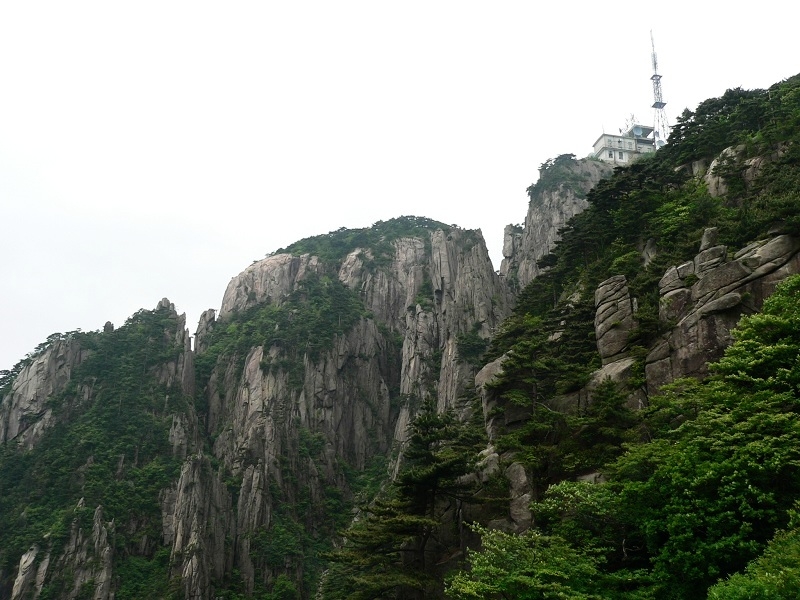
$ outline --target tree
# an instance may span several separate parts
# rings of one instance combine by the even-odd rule
[[[447,596],[455,600],[502,599],[531,600],[566,598],[577,600],[602,599],[608,596],[593,593],[600,578],[596,560],[593,556],[578,552],[557,536],[546,536],[533,529],[519,535],[488,529],[474,524],[473,530],[481,535],[482,551],[468,551],[469,570],[459,571],[447,581],[445,591]]]
[[[708,596],[709,600],[794,600],[800,596],[800,528],[779,532],[769,544],[764,554],[747,566],[745,573],[738,573],[710,588]]]
[[[471,458],[476,455],[476,437],[471,428],[459,422],[451,412],[437,413],[434,401],[427,401],[410,426],[409,436],[398,475],[383,495],[362,509],[361,516],[343,533],[347,543],[331,555],[332,565],[322,582],[322,597],[328,599],[350,598],[356,600],[394,597],[423,598],[433,595],[437,582],[432,575],[435,561],[448,542],[442,538],[460,502],[471,500],[474,490],[462,479],[471,469]]]
[[[719,579],[741,569],[761,551],[776,529],[787,524],[789,511],[800,494],[800,332],[800,275],[787,279],[765,303],[763,313],[743,319],[734,335],[736,341],[712,370],[714,374],[705,384],[689,386],[678,392],[679,404],[693,411],[682,415],[683,423],[654,442],[634,448],[616,464],[616,480],[621,482],[621,499],[639,519],[639,525],[653,559],[655,575],[663,582],[662,595],[667,598],[704,598],[708,587]]]

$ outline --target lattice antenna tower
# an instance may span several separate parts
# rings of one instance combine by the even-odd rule
[[[650,33],[651,37],[653,75],[650,77],[653,85],[654,102],[652,106],[654,110],[654,143],[657,149],[665,144],[669,135],[669,126],[665,109],[666,104],[663,100],[661,81],[661,76],[658,72],[657,55],[655,49],[652,29]]]

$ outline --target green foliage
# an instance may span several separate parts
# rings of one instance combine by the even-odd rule
[[[641,551],[641,540],[636,538],[636,531],[631,525],[631,518],[615,486],[604,484],[594,484],[583,482],[564,481],[549,487],[542,500],[531,505],[532,515],[539,531],[562,538],[573,547],[594,556],[603,558],[607,570],[614,572],[621,569],[642,568],[648,565]]]
[[[482,366],[482,358],[487,349],[489,344],[489,340],[481,337],[479,333],[482,324],[476,322],[470,331],[459,335],[456,339],[458,357],[462,360],[476,367]]]
[[[735,333],[736,341],[713,368],[714,376],[705,384],[678,384],[669,397],[672,402],[656,403],[648,418],[655,442],[635,447],[615,464],[615,479],[621,483],[621,500],[635,513],[654,565],[654,574],[664,582],[663,597],[700,598],[711,583],[742,568],[760,552],[774,531],[787,523],[789,511],[800,496],[800,417],[796,411],[800,397],[798,357],[800,353],[800,276],[787,279],[766,302],[763,313],[744,318]]]
[[[598,470],[622,453],[622,445],[635,435],[636,416],[626,405],[626,397],[608,380],[595,389],[593,402],[581,412],[569,414],[549,409],[546,405],[539,403],[532,407],[531,416],[523,426],[502,436],[497,442],[498,451],[514,451],[516,459],[530,471],[535,497],[539,497],[550,484],[588,472]],[[524,402],[529,396],[518,393],[511,397],[512,401]]]
[[[423,217],[403,216],[385,221],[379,221],[368,228],[358,229],[341,228],[327,234],[306,238],[276,251],[275,253],[289,253],[295,255],[312,254],[328,261],[338,261],[357,248],[371,251],[374,261],[378,264],[384,263],[393,257],[394,249],[390,242],[403,237],[418,237],[421,232],[440,230],[448,232],[454,227]]]
[[[515,449],[536,478],[541,477],[544,459],[550,476],[570,454],[579,455],[582,439],[600,464],[610,461],[622,446],[628,451],[605,469],[612,479],[609,483],[594,485],[564,481],[552,485],[531,508],[538,530],[518,537],[496,532],[484,532],[483,551],[469,553],[470,572],[458,572],[447,588],[453,598],[560,597],[685,599],[716,598],[795,598],[798,590],[796,519],[792,521],[800,489],[800,275],[786,279],[765,303],[762,313],[743,318],[734,334],[735,342],[712,368],[708,381],[676,381],[641,414],[641,424],[627,412],[618,392],[609,384],[600,388],[593,415],[560,415],[551,411],[537,411]],[[524,554],[541,539],[553,545],[555,551]],[[556,564],[541,562],[565,554],[570,559]],[[792,527],[770,542],[777,529]],[[571,566],[580,565],[582,570],[568,575]],[[562,479],[570,474],[563,469],[556,477]]]
[[[433,402],[424,405],[410,426],[408,442],[403,454],[400,472],[381,498],[363,507],[361,515],[344,533],[347,543],[330,556],[333,562],[322,584],[322,599],[364,599],[390,596],[394,594],[429,594],[435,587],[434,560],[442,549],[436,539],[442,525],[442,516],[455,502],[473,499],[474,491],[460,479],[472,469],[471,459],[484,439],[473,430],[459,423],[451,413],[437,414]]]
[[[146,557],[131,555],[119,562],[115,569],[115,575],[119,582],[119,586],[114,597],[119,600],[137,600],[143,598],[158,598],[166,596],[169,588],[169,564],[170,552],[169,548],[160,548],[150,560]]]
[[[498,598],[512,598],[520,600],[533,600],[553,598],[569,598],[577,600],[601,599],[609,597],[593,593],[600,578],[596,558],[575,550],[558,537],[543,535],[534,529],[518,535],[505,533],[498,530],[489,530],[476,525],[472,529],[481,536],[482,551],[468,553],[469,571],[460,571],[450,578],[446,586],[446,595],[455,600],[472,600]]]
[[[545,192],[561,189],[571,190],[580,198],[585,197],[582,184],[586,182],[586,176],[581,174],[576,162],[574,154],[562,154],[555,158],[546,160],[539,168],[539,178],[536,183],[530,186],[527,190],[531,205],[542,197]]]
[[[749,564],[744,573],[733,574],[730,578],[711,587],[708,594],[709,600],[794,600],[800,596],[800,530],[794,529],[788,531],[781,531],[770,542],[764,554]]]
[[[127,577],[118,597],[137,597],[141,590],[161,590],[167,579],[163,553],[151,558],[136,556],[141,538],[159,539],[162,531],[159,492],[177,477],[180,461],[172,456],[169,434],[173,414],[188,408],[190,400],[177,388],[167,388],[155,379],[157,367],[177,358],[182,350],[174,341],[179,322],[169,309],[138,312],[114,332],[81,334],[79,344],[90,351],[87,358],[75,369],[64,392],[50,400],[50,408],[57,414],[59,423],[49,430],[33,450],[25,452],[8,443],[0,448],[0,570],[11,574],[20,555],[35,543],[48,548],[56,556],[68,538],[72,524],[91,530],[94,507],[103,506],[103,521],[115,520],[115,567]],[[70,585],[57,578],[47,586],[48,594],[58,594],[61,584]],[[86,508],[74,508],[83,497]],[[89,587],[81,592],[91,594]]]
[[[288,374],[290,385],[301,387],[304,376],[304,355],[314,360],[333,345],[335,337],[349,331],[366,312],[356,293],[334,278],[308,274],[286,300],[279,305],[268,302],[262,303],[242,312],[234,313],[217,324],[212,332],[209,348],[196,359],[196,373],[199,389],[203,389],[220,357],[236,357],[239,368],[243,368],[246,356],[255,347],[264,346],[265,352],[272,348],[280,350],[274,359],[265,358],[261,366],[266,370],[279,370]]]
[[[691,259],[705,227],[718,226],[722,242],[736,248],[762,236],[777,222],[787,231],[796,231],[800,221],[800,203],[797,196],[800,185],[800,130],[784,124],[800,122],[800,76],[763,91],[729,90],[723,97],[702,102],[695,113],[686,113],[674,130],[669,144],[649,159],[619,169],[588,192],[589,207],[570,221],[555,249],[538,264],[547,271],[532,281],[521,293],[513,315],[493,341],[487,359],[498,357],[527,335],[524,321],[527,315],[541,319],[549,334],[559,328],[551,323],[574,320],[572,297],[576,290],[594,290],[599,283],[612,275],[626,274],[631,294],[638,299],[640,326],[630,343],[645,346],[659,335],[657,282],[668,267]],[[746,159],[760,155],[769,156],[754,180],[737,186],[743,191],[734,199],[711,198],[706,189],[682,167],[691,160],[705,159],[709,163],[723,148],[751,140],[730,170],[729,187],[744,176]],[[543,164],[541,180],[529,192],[565,176],[561,171],[569,168],[571,159],[568,155]],[[640,250],[648,239],[656,243],[659,253],[647,268],[641,266]],[[582,319],[580,339],[586,340],[592,334],[592,319]],[[587,353],[581,352],[573,364],[585,364]],[[550,353],[558,355],[557,344]]]
[[[251,557],[256,561],[264,561],[269,565],[281,568],[302,562],[304,555],[304,545],[308,545],[308,541],[304,544],[306,533],[300,524],[281,513],[277,513],[269,529],[261,529],[250,536]]]

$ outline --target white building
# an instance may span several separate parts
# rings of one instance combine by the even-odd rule
[[[652,136],[654,128],[638,124],[633,124],[625,131],[621,131],[619,135],[603,133],[593,145],[593,152],[592,156],[609,163],[624,165],[629,164],[642,154],[654,152],[655,148]]]

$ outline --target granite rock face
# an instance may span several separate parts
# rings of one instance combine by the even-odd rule
[[[558,162],[565,171],[557,176],[561,179],[552,185],[543,184],[551,174],[541,171],[540,182],[532,187],[528,211],[522,228],[510,225],[504,231],[503,259],[499,274],[514,283],[515,289],[521,290],[541,272],[536,263],[549,253],[560,238],[559,230],[563,229],[571,218],[587,208],[586,193],[602,179],[612,173],[612,166],[596,160],[580,159]]]
[[[595,293],[595,306],[596,310],[594,323],[597,348],[604,365],[611,363],[623,358],[628,347],[628,340],[631,332],[636,326],[634,301],[630,297],[625,276],[619,275],[608,279],[600,284]]]
[[[765,299],[772,293],[779,282],[789,276],[800,272],[800,237],[781,235],[753,243],[729,256],[726,246],[715,245],[716,231],[706,230],[699,254],[692,261],[669,268],[659,283],[661,298],[659,317],[662,321],[673,324],[671,331],[650,352],[646,361],[646,373],[648,389],[651,393],[673,380],[685,376],[701,377],[707,373],[707,363],[718,359],[732,340],[731,333],[741,316],[759,311]]]
[[[302,357],[301,376],[289,372],[282,347],[255,346],[242,357],[219,357],[204,394],[208,404],[207,433],[214,438],[213,455],[240,482],[233,507],[231,533],[235,569],[239,569],[248,590],[287,570],[298,581],[302,579],[302,563],[274,565],[253,550],[252,540],[273,530],[283,503],[294,504],[301,493],[318,508],[328,488],[338,488],[346,498],[351,493],[343,475],[341,463],[360,471],[377,456],[394,456],[391,468],[397,469],[410,422],[422,400],[436,397],[439,409],[461,408],[457,398],[471,386],[476,369],[459,358],[457,336],[472,331],[487,339],[513,307],[513,295],[494,271],[480,231],[454,229],[421,231],[417,236],[394,239],[390,256],[377,261],[369,248],[355,248],[339,261],[324,261],[312,255],[273,255],[248,267],[228,284],[218,319],[206,312],[198,328],[196,347],[204,352],[212,329],[225,323],[227,316],[266,302],[280,307],[309,276],[335,277],[358,296],[368,312],[350,330],[335,337],[328,351]],[[212,562],[221,560],[217,551],[201,543],[191,573],[212,573]],[[313,508],[305,515],[306,529],[324,528],[325,515]],[[314,439],[318,455],[299,450]],[[202,587],[209,578],[201,574],[194,579]],[[195,587],[184,578],[188,595]]]
[[[47,585],[57,580],[62,598],[104,600],[114,599],[117,582],[114,575],[114,540],[117,524],[105,520],[103,506],[88,507],[82,499],[76,507],[66,540],[58,544],[46,537],[30,548],[20,558],[9,596],[15,599],[36,598]],[[51,428],[95,403],[100,395],[93,382],[84,381],[57,403],[51,402],[65,391],[81,365],[91,357],[91,352],[81,345],[81,337],[69,335],[56,339],[20,370],[0,404],[0,443],[17,442],[22,450],[34,450]],[[168,390],[178,390],[190,398],[194,392],[194,356],[184,317],[177,314],[168,299],[161,299],[156,308],[167,314],[175,327],[163,330],[164,346],[173,349],[166,358],[150,368],[147,375]],[[164,415],[173,422],[169,432],[169,441],[174,455],[183,458],[201,448],[201,428],[193,408],[187,405],[183,411]],[[130,515],[119,527],[125,530],[125,534],[138,540],[139,551],[146,554],[160,542],[147,536],[148,521],[140,515]],[[115,474],[119,477],[124,469],[136,467],[136,458],[128,457],[133,464],[129,467],[123,454]],[[95,464],[90,445],[85,458],[86,462],[76,475]],[[107,323],[101,335],[113,335],[114,328]],[[166,410],[168,395],[164,404]]]
[[[15,440],[23,449],[30,450],[38,443],[45,431],[55,423],[52,409],[48,405],[48,400],[62,391],[70,379],[73,370],[86,358],[88,351],[82,348],[76,341],[59,339],[22,369],[14,381],[9,392],[0,401],[0,444]]]
[[[114,530],[114,522],[103,522],[103,509],[98,506],[93,512],[86,508],[82,498],[75,509],[75,517],[72,523],[69,536],[59,556],[52,556],[50,549],[43,549],[38,545],[32,546],[21,558],[11,594],[11,600],[24,600],[28,598],[37,598],[50,575],[67,572],[71,575],[70,583],[60,597],[70,600],[81,598],[91,598],[91,600],[113,600],[114,596],[112,575],[113,551],[111,540]],[[88,518],[90,522],[82,525],[81,521]]]
[[[171,547],[171,576],[180,578],[187,599],[200,600],[213,597],[212,580],[220,581],[230,569],[233,562],[233,548],[225,541],[232,539],[236,531],[230,492],[213,468],[208,457],[199,452],[187,458],[183,465],[178,481],[172,487],[162,491],[162,521],[163,543]]]

